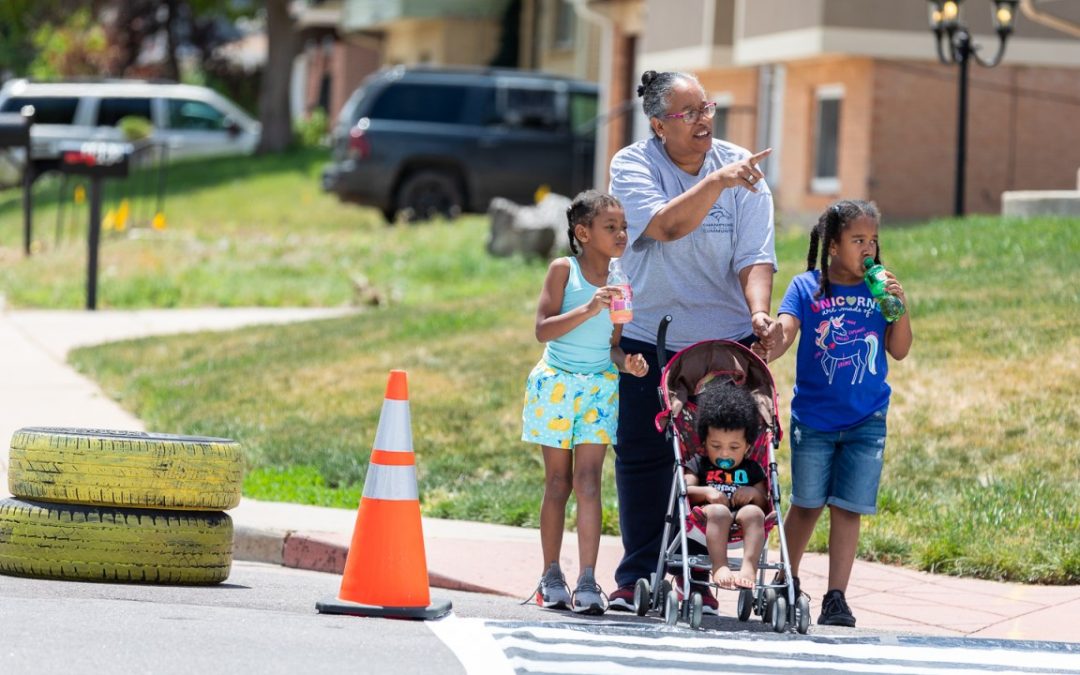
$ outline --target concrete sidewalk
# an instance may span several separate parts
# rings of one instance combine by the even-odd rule
[[[48,426],[145,430],[142,423],[111,400],[93,383],[66,366],[66,353],[73,347],[129,338],[197,330],[226,330],[248,325],[310,320],[339,316],[350,310],[209,309],[124,312],[0,311],[0,438],[7,439],[22,426]],[[1076,625],[1080,620],[1080,586],[1062,587],[1028,586],[932,575],[902,568],[857,561],[848,594],[860,629],[1015,639],[1079,641]],[[509,602],[531,595],[541,569],[538,531],[497,525],[424,518],[423,525],[431,586],[506,595]],[[356,511],[244,500],[230,514],[235,524],[235,558],[340,573],[352,538]],[[803,589],[812,596],[812,613],[816,619],[827,578],[827,557],[807,553],[800,574]],[[613,574],[622,550],[617,537],[603,537],[597,571],[598,580],[607,591],[613,590]],[[562,563],[569,579],[577,576],[576,538],[570,533],[564,539]],[[736,594],[721,594],[721,614],[735,615]],[[7,453],[0,453],[0,496],[7,496],[6,466]]]

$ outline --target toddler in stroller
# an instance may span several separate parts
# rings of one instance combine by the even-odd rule
[[[673,626],[681,617],[694,629],[701,625],[703,595],[692,591],[691,573],[711,574],[717,588],[738,589],[738,618],[745,622],[753,611],[780,633],[790,625],[805,634],[809,625],[809,600],[786,581],[766,581],[766,570],[784,571],[775,578],[792,579],[780,512],[780,493],[775,453],[781,440],[776,393],[770,370],[754,352],[738,343],[719,339],[697,343],[679,352],[663,367],[659,392],[662,404],[656,423],[672,444],[674,458],[672,486],[656,571],[649,579],[639,579],[635,587],[635,605],[639,616],[655,609]],[[779,562],[769,562],[767,540],[774,530],[779,533]],[[665,317],[658,332],[657,349],[663,364],[664,337],[669,318]],[[689,553],[693,540],[705,545],[715,556]],[[728,449],[708,450],[708,439],[727,439]],[[728,557],[728,549],[742,546],[745,552],[742,560]],[[714,462],[722,472],[712,475],[716,485],[710,487],[709,464]],[[666,575],[673,575],[679,588],[674,590]],[[713,436],[718,429],[738,432]],[[709,546],[710,528],[715,536]],[[748,402],[754,413],[745,411]]]
[[[711,562],[713,582],[721,589],[754,588],[756,563],[765,542],[765,515],[769,510],[766,492],[766,474],[762,466],[747,455],[759,436],[760,421],[753,397],[747,389],[729,380],[713,379],[704,386],[697,397],[697,433],[701,443],[698,453],[686,462],[684,469],[688,500],[691,505],[691,538],[703,528],[705,542]],[[727,554],[729,538],[733,538],[741,531],[744,555],[739,575],[730,569]]]

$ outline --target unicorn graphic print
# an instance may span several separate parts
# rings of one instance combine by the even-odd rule
[[[844,313],[820,322],[815,331],[816,337],[815,344],[821,349],[820,356],[821,365],[831,386],[837,369],[849,367],[853,369],[851,384],[861,384],[867,369],[873,374],[877,375],[876,364],[880,341],[877,333],[870,331],[859,334],[850,334],[845,327]]]

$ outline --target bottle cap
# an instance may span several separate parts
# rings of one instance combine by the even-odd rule
[[[863,262],[864,266],[864,267],[868,269],[872,267],[876,264],[873,258],[869,257],[866,257]]]

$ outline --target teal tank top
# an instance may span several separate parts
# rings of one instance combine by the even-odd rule
[[[548,342],[544,354],[544,359],[549,365],[562,370],[578,373],[598,373],[607,370],[611,364],[610,353],[610,343],[613,327],[609,311],[602,311],[562,336]],[[565,313],[577,307],[587,304],[598,289],[586,280],[581,271],[576,257],[569,256],[570,269],[560,313]]]

